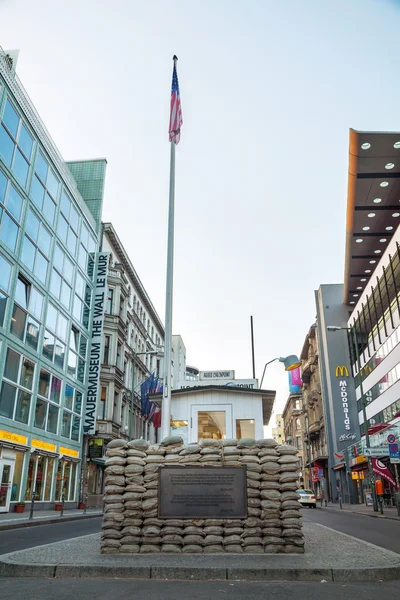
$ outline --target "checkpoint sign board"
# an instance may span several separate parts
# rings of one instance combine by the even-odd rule
[[[396,438],[394,434],[390,434],[387,436],[387,440],[388,444],[394,444],[396,442]]]

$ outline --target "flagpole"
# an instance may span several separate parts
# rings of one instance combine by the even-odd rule
[[[174,215],[175,193],[175,144],[172,140],[170,143],[170,171],[169,194],[168,236],[167,257],[166,294],[165,329],[165,346],[163,372],[163,391],[161,431],[161,440],[170,435],[171,403],[171,357],[172,335],[172,316],[173,294],[173,268],[174,246]],[[175,67],[177,58],[175,55],[173,58]]]

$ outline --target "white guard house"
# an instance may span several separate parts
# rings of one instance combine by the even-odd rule
[[[235,386],[211,384],[207,385],[202,385],[188,388],[172,390],[171,407],[171,435],[180,435],[186,443],[194,443],[204,438],[221,439],[236,439],[249,438],[260,439],[264,437],[263,427],[269,424],[276,393],[275,391],[247,388]],[[158,405],[163,411],[162,400],[162,393],[150,395],[151,401]]]

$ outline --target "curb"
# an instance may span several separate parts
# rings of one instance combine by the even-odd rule
[[[67,522],[81,520],[85,520],[89,519],[103,517],[102,513],[92,514],[89,515],[58,517],[40,520],[24,520],[20,522],[3,524],[0,524],[0,531],[10,530],[37,526],[53,524]]]
[[[395,517],[391,516],[371,513],[365,513],[360,511],[352,510],[342,510],[334,508],[328,507],[324,509],[329,511],[336,512],[341,514],[348,513],[352,514],[356,514],[360,516],[364,516],[374,518],[391,520],[399,522],[400,521],[400,517],[399,516]]]
[[[375,568],[336,569],[326,568],[261,568],[257,569],[245,568],[203,567],[164,567],[160,566],[136,567],[126,567],[67,565],[46,565],[22,564],[0,561],[0,577],[21,578],[39,577],[56,578],[105,579],[109,578],[132,579],[212,581],[213,580],[269,581],[271,582],[298,581],[359,582],[389,581],[400,580],[400,566]]]

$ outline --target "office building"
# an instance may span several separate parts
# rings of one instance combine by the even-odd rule
[[[0,513],[12,510],[15,504],[29,502],[34,496],[37,507],[49,508],[63,499],[73,507],[81,494],[82,437],[88,373],[88,352],[91,336],[91,321],[96,253],[99,239],[106,163],[104,159],[67,164],[62,158],[15,72],[15,60],[0,51],[0,376]]]

